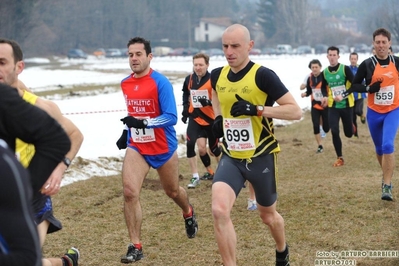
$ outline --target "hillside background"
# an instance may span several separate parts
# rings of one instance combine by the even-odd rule
[[[371,34],[378,27],[384,26],[390,29],[396,42],[399,30],[399,2],[394,0],[354,0],[350,1],[338,0],[220,0],[216,1],[208,0],[197,1],[193,0],[69,0],[1,0],[0,9],[0,36],[18,41],[22,46],[26,56],[65,55],[70,48],[79,48],[89,53],[98,48],[125,48],[128,39],[135,36],[142,36],[151,40],[153,46],[162,45],[174,48],[192,46],[201,49],[220,48],[220,42],[202,43],[194,41],[194,29],[202,18],[210,18],[229,17],[233,23],[237,22],[248,26],[256,42],[254,47],[261,48],[282,43],[290,44],[294,47],[301,45],[314,45],[318,43],[354,45],[356,43],[364,43],[371,44]],[[340,27],[336,20],[348,20],[356,22],[356,28],[350,30]]]

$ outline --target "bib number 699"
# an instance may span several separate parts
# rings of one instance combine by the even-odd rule
[[[233,141],[236,142],[245,142],[249,140],[249,134],[248,130],[245,129],[241,130],[233,129],[229,129],[227,130],[226,131],[226,137],[229,142]]]

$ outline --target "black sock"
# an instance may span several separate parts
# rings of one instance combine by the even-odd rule
[[[276,258],[284,260],[286,259],[289,253],[288,247],[287,243],[286,246],[285,250],[281,252],[277,251],[277,248],[276,251]]]
[[[211,160],[209,155],[207,154],[209,153],[204,154],[206,155],[200,156],[200,158],[205,167],[209,167],[211,164]]]

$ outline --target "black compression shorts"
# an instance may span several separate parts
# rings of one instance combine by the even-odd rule
[[[234,159],[223,153],[214,177],[213,182],[225,182],[232,188],[237,196],[238,196],[247,179],[252,184],[255,191],[256,200],[259,205],[266,207],[271,206],[277,199],[276,179],[277,173],[276,160],[277,162],[276,154],[269,154],[258,157],[251,158],[251,160],[239,159]]]

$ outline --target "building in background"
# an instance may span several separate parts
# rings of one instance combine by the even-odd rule
[[[201,18],[198,27],[195,27],[195,41],[198,42],[217,42],[221,40],[222,33],[223,33],[226,28],[232,24],[232,22],[231,18],[225,17],[221,17],[219,18]]]

